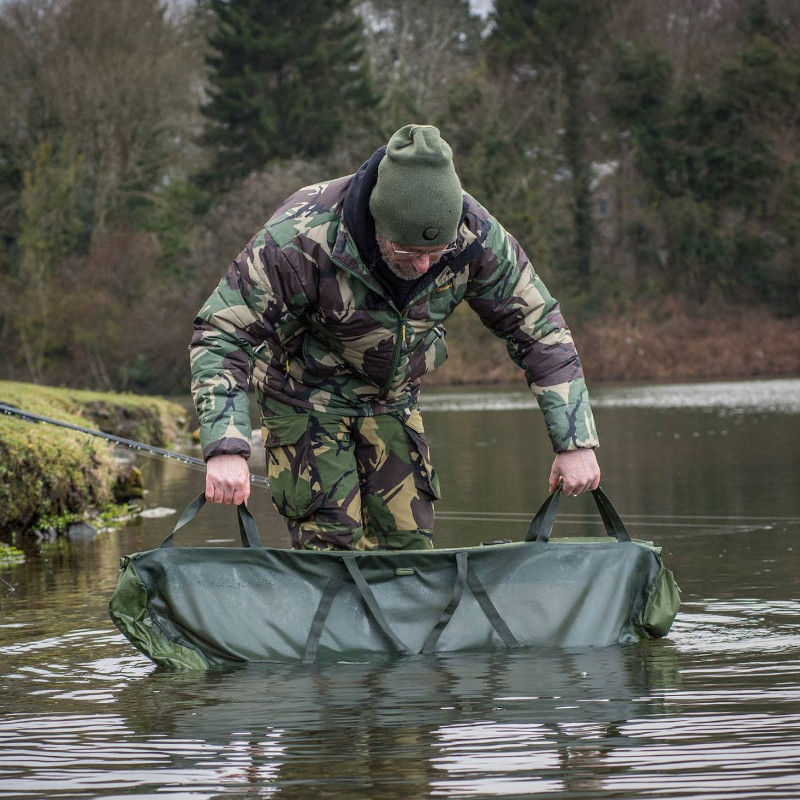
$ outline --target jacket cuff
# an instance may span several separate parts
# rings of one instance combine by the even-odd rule
[[[200,419],[200,442],[205,460],[215,455],[228,454],[238,454],[248,458],[251,452],[250,441],[251,427],[247,394],[242,392],[232,397],[208,397],[199,407],[198,415]]]
[[[546,387],[532,386],[533,390],[543,414],[553,449],[556,453],[585,448],[594,448],[600,446],[586,388],[583,379],[567,383]]]
[[[581,407],[569,405],[561,407],[545,414],[545,419],[552,446],[555,453],[565,452],[578,449],[592,449],[599,446],[599,441],[596,433],[591,409],[587,406]]]
[[[251,447],[249,442],[240,438],[226,437],[209,443],[203,447],[203,458],[205,461],[214,456],[226,454],[231,454],[240,455],[249,460],[251,453]]]

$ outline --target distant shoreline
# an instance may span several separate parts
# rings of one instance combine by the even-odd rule
[[[672,298],[663,303],[599,314],[572,324],[572,330],[588,384],[599,386],[619,383],[686,382],[764,378],[788,378],[800,376],[800,318],[775,318],[759,307],[691,306]],[[424,379],[424,387],[516,384],[522,380],[522,373],[509,359],[504,344],[475,322],[464,320],[447,340],[451,356],[441,369]]]

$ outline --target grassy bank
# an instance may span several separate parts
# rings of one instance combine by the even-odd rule
[[[570,321],[568,308],[566,312],[590,384],[613,381],[692,380],[800,376],[800,320],[796,318],[775,318],[764,309],[726,306],[720,303],[689,305],[674,297],[663,302],[632,306],[626,310],[593,315],[578,322]],[[461,306],[447,324],[449,357],[444,366],[424,381],[426,386],[469,384],[513,383],[522,381],[520,370],[510,362],[503,343],[486,330],[467,306]]]
[[[88,509],[104,507],[113,499],[113,490],[118,474],[117,464],[112,457],[110,445],[94,437],[44,424],[34,424],[0,414],[0,533],[7,534],[31,529],[40,518],[82,513]],[[159,398],[55,388],[22,383],[0,381],[0,402],[16,406],[26,411],[101,430],[159,446],[167,446],[176,439],[185,424],[185,411],[178,405]]]

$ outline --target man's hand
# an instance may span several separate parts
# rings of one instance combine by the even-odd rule
[[[238,505],[248,500],[250,492],[250,476],[248,462],[243,456],[235,454],[224,454],[211,457],[207,462],[207,470],[205,494],[208,502],[232,504]]]
[[[585,448],[558,453],[554,460],[549,479],[550,492],[556,491],[559,481],[563,481],[562,493],[575,495],[598,488],[600,481],[600,469],[593,449]]]

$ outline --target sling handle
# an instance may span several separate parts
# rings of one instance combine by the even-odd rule
[[[549,540],[556,517],[561,493],[559,486],[545,501],[532,520],[525,540],[547,542]],[[607,535],[621,542],[626,542],[632,540],[619,515],[608,498],[599,486],[592,493],[605,528]]]
[[[263,546],[254,518],[247,508],[246,503],[237,506],[237,513],[242,546],[246,548],[259,548]],[[168,548],[173,546],[173,539],[177,532],[194,519],[206,502],[206,495],[202,492],[184,511],[170,534],[161,544],[159,548]]]

